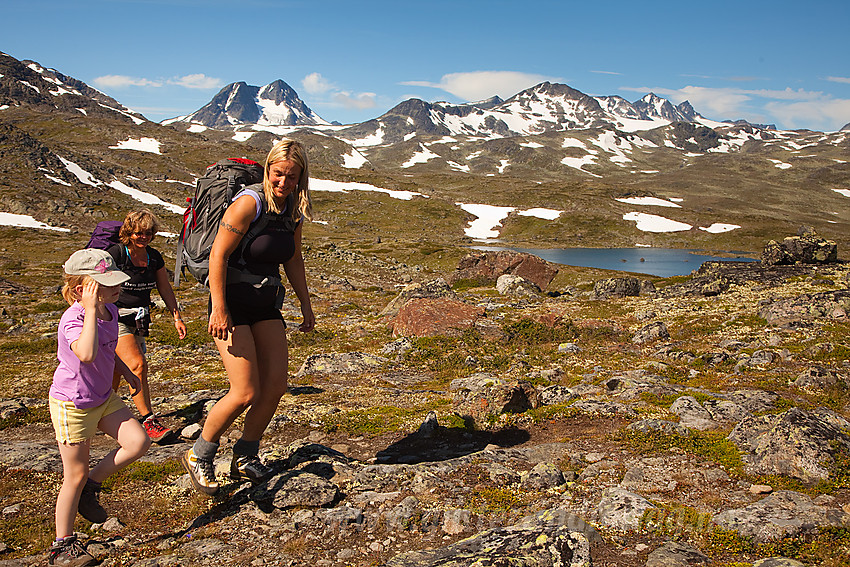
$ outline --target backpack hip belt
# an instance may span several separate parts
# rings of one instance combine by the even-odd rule
[[[269,275],[267,276],[261,276],[245,272],[228,265],[227,272],[227,285],[239,283],[247,283],[257,288],[265,286],[282,286],[282,279],[278,276]]]

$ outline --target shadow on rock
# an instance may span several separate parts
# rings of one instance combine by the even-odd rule
[[[398,463],[409,464],[448,460],[477,452],[493,446],[504,448],[520,445],[530,440],[530,435],[527,431],[517,428],[508,428],[493,432],[479,431],[471,431],[465,429],[436,426],[426,431],[420,430],[404,437],[376,454],[377,463],[392,464]]]

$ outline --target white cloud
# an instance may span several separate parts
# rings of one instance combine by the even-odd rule
[[[826,80],[832,82],[845,83],[850,84],[850,77],[837,77],[831,76],[826,78]]]
[[[125,88],[134,86],[153,87],[161,87],[163,83],[160,81],[155,81],[143,78],[139,78],[122,75],[107,75],[98,77],[93,80],[94,84],[100,87],[111,88]]]
[[[465,100],[473,101],[485,99],[495,95],[506,99],[525,89],[545,81],[559,81],[559,79],[535,74],[507,71],[475,71],[477,72],[453,73],[444,75],[438,83],[423,81],[407,81],[400,84],[412,86],[421,86],[440,89]]]
[[[361,110],[372,108],[376,106],[376,93],[361,93],[355,95],[345,91],[341,91],[334,94],[332,98],[335,103],[347,108],[351,108]]]
[[[313,95],[318,95],[329,91],[335,88],[333,84],[323,77],[320,73],[314,72],[304,77],[301,82],[306,92]]]
[[[158,88],[167,84],[181,86],[185,88],[198,89],[208,89],[219,88],[221,85],[221,79],[210,77],[200,73],[196,74],[191,74],[166,80],[141,78],[122,75],[107,75],[95,78],[93,81],[98,87],[109,88],[148,87]]]
[[[749,89],[687,86],[679,89],[672,89],[661,87],[622,87],[622,90],[645,93],[650,92],[669,98],[672,102],[678,104],[687,99],[701,114],[711,117],[728,118],[744,115],[753,116],[758,114],[761,121],[776,120],[786,128],[811,127],[840,128],[850,115],[850,99],[835,99],[820,91],[810,91],[802,89]]]
[[[770,102],[764,106],[767,110],[790,128],[811,128],[816,127],[828,130],[837,130],[850,120],[850,99],[822,99],[824,100],[804,101],[788,103],[782,102]]]
[[[618,72],[607,71],[599,70],[592,70],[589,72],[597,74],[618,75],[622,75],[622,73]]]
[[[221,79],[212,77],[208,77],[203,74],[200,73],[196,74],[191,74],[169,80],[169,84],[177,85],[193,89],[212,89],[221,87]]]

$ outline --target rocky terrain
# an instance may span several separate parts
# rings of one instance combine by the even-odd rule
[[[0,565],[42,565],[53,536],[53,510],[62,470],[45,402],[55,363],[56,324],[65,306],[58,292],[61,263],[86,241],[97,220],[121,218],[144,201],[159,216],[167,233],[177,233],[182,205],[204,167],[226,156],[262,160],[274,140],[285,133],[303,142],[311,159],[311,177],[340,189],[312,192],[317,221],[304,227],[305,257],[318,328],[307,335],[295,331],[300,313],[291,293],[283,309],[289,324],[291,386],[265,436],[260,454],[278,473],[261,487],[230,483],[213,499],[191,490],[178,459],[198,433],[206,411],[228,385],[206,327],[207,293],[186,283],[177,290],[190,335],[181,341],[158,309],[148,347],[156,411],[181,435],[108,481],[102,499],[111,516],[102,526],[78,520],[79,536],[104,565],[475,566],[847,566],[850,553],[850,328],[850,268],[842,259],[850,242],[846,201],[850,190],[850,138],[847,133],[783,132],[752,124],[697,125],[685,106],[664,126],[634,134],[600,122],[599,113],[624,101],[586,101],[583,120],[569,118],[558,101],[588,98],[564,85],[542,85],[509,101],[491,100],[466,109],[408,100],[378,119],[341,130],[313,125],[219,130],[196,124],[157,125],[61,72],[0,53],[0,212],[44,223],[44,228],[0,228]],[[509,253],[471,253],[464,202],[516,208],[501,223],[498,244],[510,247],[629,247],[686,248],[762,257],[760,263],[712,263],[685,277],[661,278],[547,264],[534,257]],[[678,232],[647,232],[625,218],[651,198],[667,202],[667,215],[692,227]],[[449,129],[454,117],[487,114],[483,131]],[[223,441],[219,464],[224,479],[239,421]],[[165,234],[153,243],[172,267],[175,241]],[[527,118],[528,129],[507,131],[495,115]],[[555,221],[525,216],[519,212],[541,207],[562,212]],[[534,97],[552,104],[546,117],[526,111]],[[277,103],[291,98],[280,85],[262,91]],[[95,438],[95,458],[115,446],[109,438]],[[394,198],[379,190],[409,192],[413,199]],[[741,227],[713,233],[717,223]]]
[[[182,436],[171,444],[158,446],[110,482],[102,498],[111,518],[97,526],[78,518],[77,529],[103,565],[340,565],[363,566],[499,565],[650,566],[707,565],[749,566],[846,565],[850,547],[850,331],[850,268],[845,262],[772,264],[777,248],[800,252],[810,233],[767,246],[765,263],[710,263],[687,277],[645,279],[545,264],[536,258],[492,253],[465,257],[443,274],[423,266],[396,263],[333,245],[312,246],[306,252],[319,324],[313,334],[290,333],[293,380],[260,450],[277,475],[260,486],[226,483],[218,497],[195,494],[177,461],[226,383],[215,349],[203,333],[206,298],[200,289],[177,291],[191,319],[189,339],[179,343],[157,319],[149,345],[155,407]],[[42,565],[52,536],[52,510],[62,471],[44,401],[50,381],[55,325],[62,308],[53,288],[8,326],[0,345],[6,356],[0,390],[0,503],[0,565]],[[4,317],[20,310],[34,289],[4,281]],[[239,422],[223,440],[218,463],[224,481],[233,441],[239,437]],[[109,438],[96,438],[94,454],[112,448]],[[288,319],[296,321],[298,309],[291,299],[284,308]]]

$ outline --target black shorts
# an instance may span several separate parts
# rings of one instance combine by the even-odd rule
[[[263,286],[258,288],[248,283],[236,283],[226,286],[226,303],[234,326],[245,325],[252,325],[258,322],[268,320],[277,320],[284,321],[283,317],[278,306],[279,302],[278,293],[283,293],[283,289],[276,286]],[[211,298],[208,305],[208,316],[211,311]]]

